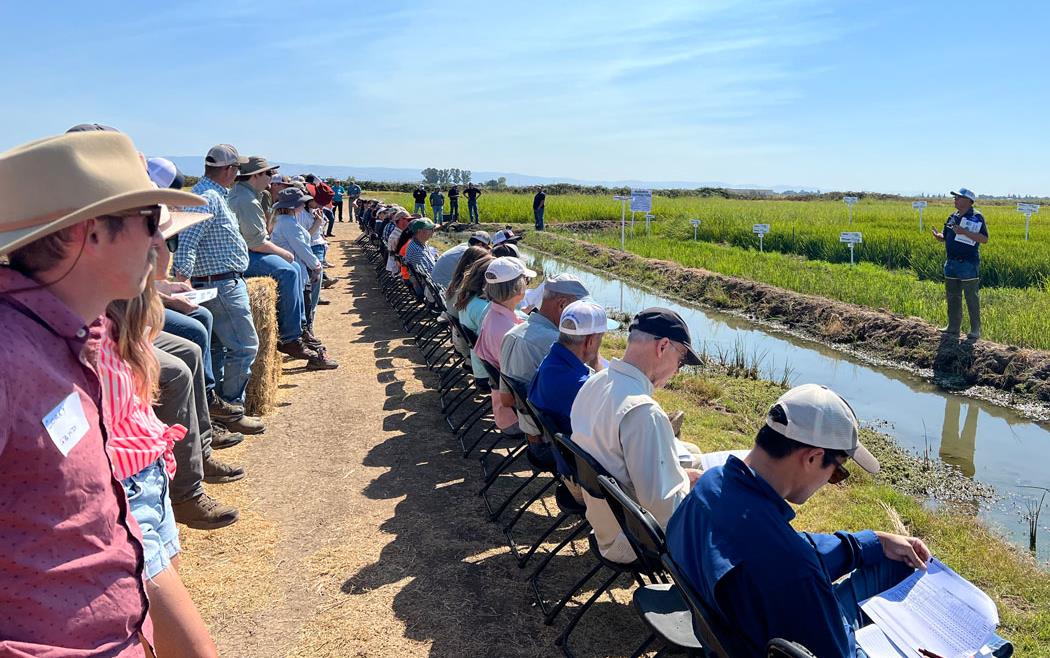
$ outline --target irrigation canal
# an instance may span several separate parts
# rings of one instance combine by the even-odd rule
[[[851,360],[849,356],[821,344],[785,334],[774,334],[737,316],[681,304],[618,280],[614,281],[555,257],[523,249],[523,255],[547,274],[572,273],[583,281],[599,304],[631,313],[653,305],[671,308],[680,313],[689,324],[695,342],[710,353],[732,353],[742,345],[748,354],[762,355],[762,370],[779,380],[787,367],[791,384],[814,382],[827,385],[848,399],[863,423],[893,437],[902,447],[920,455],[926,451],[959,469],[962,473],[994,488],[998,495],[996,500],[982,505],[978,514],[1015,544],[1028,549],[1028,522],[1022,518],[1023,501],[1035,493],[1021,486],[1050,486],[1050,426],[1027,420],[1012,410],[945,391],[919,376],[896,369],[876,367]],[[1050,532],[1043,526],[1038,537],[1038,559],[1050,560]],[[1050,518],[1050,510],[1046,510],[1043,519]]]

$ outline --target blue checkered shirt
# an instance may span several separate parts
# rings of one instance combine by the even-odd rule
[[[192,188],[192,192],[204,197],[209,205],[190,208],[184,210],[213,214],[211,218],[186,229],[179,234],[178,247],[173,259],[175,272],[188,278],[220,274],[229,272],[244,273],[249,263],[247,246],[240,232],[237,218],[227,203],[228,190],[207,177],[202,177],[198,183]]]
[[[436,258],[430,246],[423,244],[413,238],[409,243],[405,256],[405,262],[419,267],[428,274],[432,271],[436,262]]]

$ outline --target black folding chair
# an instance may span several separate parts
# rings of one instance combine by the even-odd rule
[[[574,615],[555,642],[566,656],[572,656],[568,642],[569,637],[585,613],[621,576],[629,575],[640,585],[645,585],[640,575],[647,570],[644,564],[637,560],[627,564],[615,562],[604,557],[601,553],[593,532],[588,537],[589,552],[596,558],[597,564],[566,593],[550,611],[544,620],[545,625],[551,625],[561,610],[595,575],[604,569],[613,572],[595,590]],[[599,476],[611,476],[594,458],[561,433],[555,435],[555,440],[568,448],[572,455],[579,484],[590,497],[602,501],[605,495],[598,480]]]
[[[674,560],[668,553],[664,553],[661,557],[665,569],[670,575],[690,610],[692,614],[692,625],[705,653],[701,654],[707,658],[732,658],[731,654],[725,649],[729,638],[733,637],[732,633],[721,621],[716,613],[710,609],[693,587]]]
[[[639,559],[640,569],[656,582],[637,588],[633,595],[633,603],[640,616],[651,632],[634,654],[639,657],[657,637],[664,642],[665,647],[701,657],[702,646],[693,629],[691,612],[676,585],[666,582],[666,572],[661,557],[666,551],[665,536],[656,519],[623,491],[613,478],[601,475],[598,480],[605,494],[605,500]]]

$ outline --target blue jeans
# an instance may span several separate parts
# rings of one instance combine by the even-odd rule
[[[544,230],[544,213],[545,209],[544,207],[534,208],[535,230]]]
[[[184,314],[170,309],[165,309],[165,318],[163,331],[193,342],[200,348],[205,381],[205,391],[212,391],[215,386],[215,379],[212,364],[211,344],[213,325],[213,316],[207,308],[201,306],[188,314]]]
[[[324,277],[323,268],[317,281],[311,283],[311,288],[309,298],[307,301],[307,327],[312,333],[313,327],[313,322],[317,306],[320,299],[320,294]],[[327,245],[311,245],[311,249],[320,261],[324,262],[327,251]]]
[[[884,557],[879,562],[856,569],[833,587],[844,620],[856,631],[868,623],[860,607],[861,602],[894,586],[912,574],[915,570],[901,562]],[[866,658],[864,652],[858,649],[858,658]]]
[[[426,216],[425,204],[422,202],[415,202],[413,214],[416,214],[422,216]]]
[[[126,492],[130,512],[141,528],[146,577],[151,580],[171,565],[171,559],[177,555],[181,549],[169,494],[169,482],[162,458],[158,460],[138,473],[127,478],[121,483]]]
[[[217,298],[204,303],[214,317],[212,347],[212,359],[218,395],[230,403],[243,404],[246,387],[259,346],[259,340],[255,329],[245,282],[241,277],[216,283]]]
[[[947,259],[944,264],[943,271],[945,278],[965,280],[979,279],[979,260],[963,261],[951,259]]]
[[[299,339],[306,321],[303,293],[304,284],[299,267],[274,254],[266,254],[249,251],[249,265],[244,274],[246,278],[267,276],[276,280],[278,293],[277,306],[277,316],[279,341],[284,342]]]
[[[468,204],[468,212],[470,220],[470,223],[479,223],[479,212],[478,207],[477,200],[472,200],[468,199],[467,206]]]
[[[443,206],[433,206],[434,223],[440,225],[443,221]]]
[[[327,227],[325,233],[326,236],[333,236],[333,230],[336,217],[333,208],[323,207],[323,212],[327,219]]]

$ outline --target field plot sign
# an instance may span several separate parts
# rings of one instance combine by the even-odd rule
[[[698,228],[701,224],[701,220],[697,219],[692,219],[690,222],[693,228],[694,237],[694,241],[698,241]]]
[[[848,206],[849,214],[849,223],[852,224],[853,216],[853,207],[859,202],[859,198],[855,196],[844,196],[842,199],[844,203]]]
[[[764,235],[770,232],[770,224],[754,224],[752,230],[754,234],[758,235],[760,243],[760,252],[764,250]]]
[[[650,212],[645,212],[646,228],[646,235],[650,235],[651,221],[656,216]]]
[[[854,265],[854,246],[863,242],[863,236],[861,232],[840,232],[840,242],[845,243],[848,245],[850,252],[850,262],[851,266]]]
[[[924,199],[920,201],[914,201],[911,206],[919,211],[919,229],[920,233],[923,232],[923,213],[928,204]]]
[[[1026,216],[1025,235],[1025,241],[1029,240],[1029,232],[1030,222],[1032,214],[1038,213],[1040,206],[1039,204],[1023,203],[1017,203],[1017,211],[1022,213]]]
[[[630,210],[633,212],[639,212],[650,213],[652,210],[652,193],[651,189],[632,189],[630,197]]]

